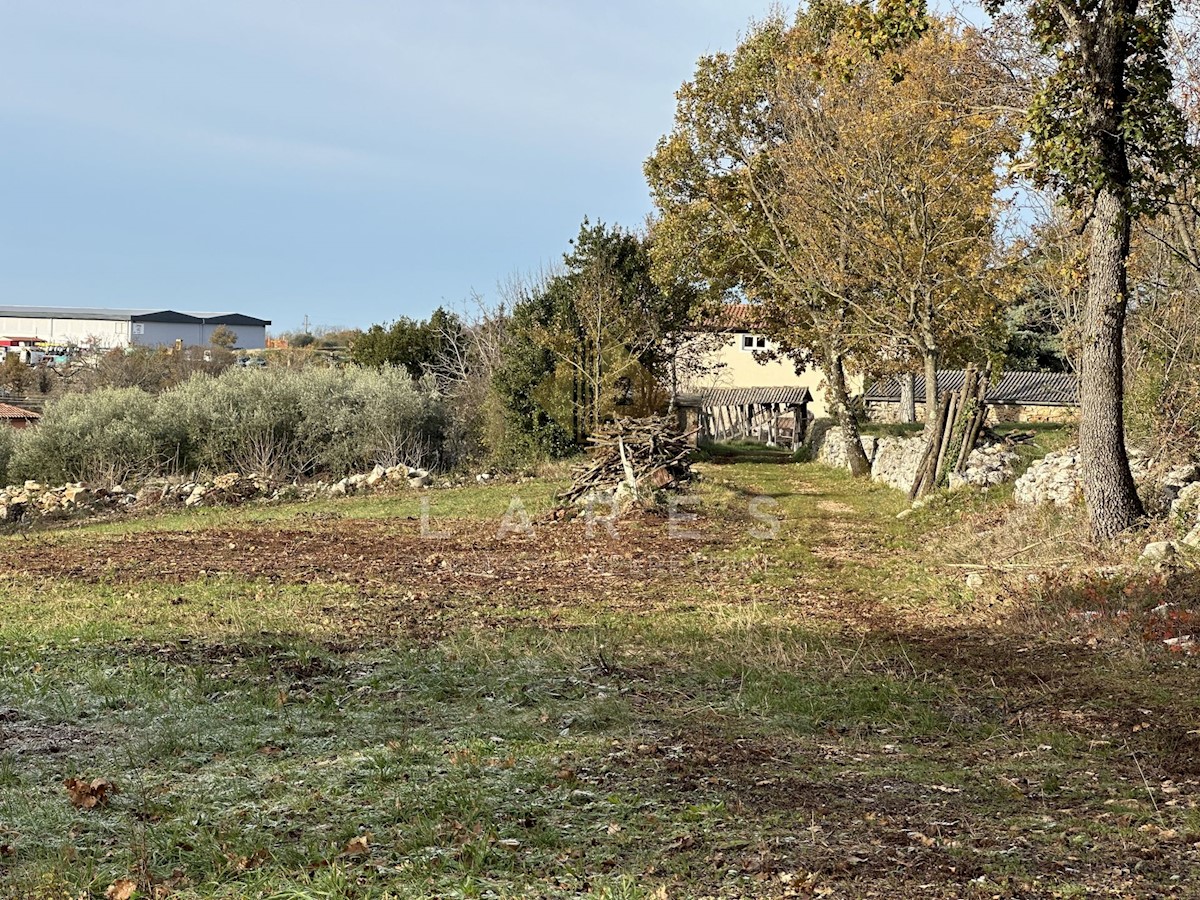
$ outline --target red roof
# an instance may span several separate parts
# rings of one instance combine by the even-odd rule
[[[0,419],[37,419],[41,417],[39,413],[0,402]]]
[[[726,304],[707,325],[701,327],[706,330],[743,332],[754,330],[756,326],[755,317],[756,310],[752,304]]]

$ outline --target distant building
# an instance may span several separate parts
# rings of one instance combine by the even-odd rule
[[[698,443],[739,438],[762,440],[772,444],[794,445],[802,441],[810,420],[832,415],[825,374],[819,367],[798,365],[785,354],[772,355],[778,347],[755,327],[755,308],[747,304],[726,305],[718,322],[694,332],[683,355],[686,360],[676,399],[687,431],[696,430]],[[847,374],[847,387],[852,398],[861,392],[863,378]]]
[[[103,350],[133,346],[158,347],[209,345],[213,332],[223,326],[235,334],[235,349],[263,349],[266,345],[266,329],[272,322],[239,313],[183,312],[169,310],[12,306],[0,306],[0,338],[19,336],[27,340],[32,335],[41,343],[57,346],[88,346]]]
[[[692,368],[698,373],[688,378],[679,386],[682,393],[704,397],[706,406],[760,404],[762,397],[788,398],[779,402],[798,403],[795,398],[802,389],[808,392],[807,413],[818,418],[831,415],[823,370],[814,366],[798,366],[785,355],[770,359],[761,358],[776,349],[772,342],[754,327],[754,308],[747,304],[732,304],[725,309],[721,320],[696,338],[697,358]],[[862,377],[847,375],[850,396],[860,395],[863,384]]]

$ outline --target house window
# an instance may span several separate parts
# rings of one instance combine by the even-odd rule
[[[767,342],[765,337],[757,335],[743,334],[741,340],[741,346],[742,350],[749,352],[757,350],[765,350],[767,347]]]

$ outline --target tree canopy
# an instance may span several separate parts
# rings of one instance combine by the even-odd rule
[[[355,340],[351,352],[352,359],[358,364],[373,367],[391,366],[403,367],[415,380],[427,373],[441,353],[448,333],[455,333],[463,326],[455,314],[440,307],[426,320],[419,321],[404,316],[387,325],[375,324]]]
[[[799,364],[817,360],[827,375],[830,404],[838,415],[856,471],[866,472],[844,370],[872,371],[918,357],[926,361],[927,379],[944,352],[959,351],[998,331],[989,276],[994,257],[996,163],[1017,142],[1013,126],[989,104],[981,102],[996,74],[973,36],[926,15],[922,4],[885,2],[873,8],[831,1],[807,6],[790,24],[779,13],[754,26],[733,53],[701,57],[694,77],[679,90],[674,127],[645,165],[658,213],[656,252],[715,292],[747,298],[756,305],[762,329]]]

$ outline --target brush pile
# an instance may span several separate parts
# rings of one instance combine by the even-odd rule
[[[588,451],[590,460],[572,470],[573,484],[557,496],[564,505],[578,503],[589,497],[606,496],[622,492],[635,499],[650,490],[676,490],[693,477],[689,460],[692,449],[685,435],[677,430],[672,419],[663,415],[638,419],[622,418],[602,427],[590,437]]]

